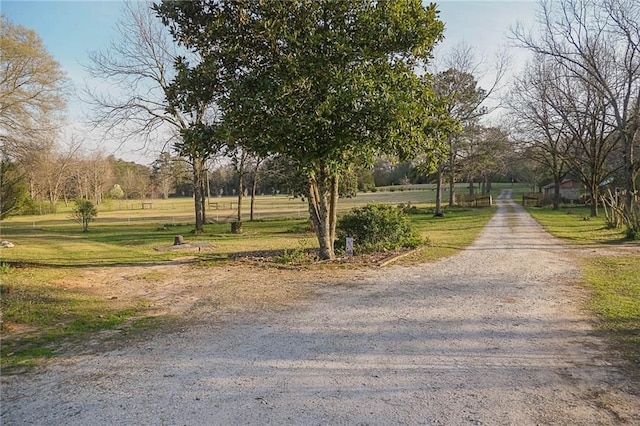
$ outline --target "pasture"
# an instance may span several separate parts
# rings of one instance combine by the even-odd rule
[[[81,226],[70,218],[71,206],[60,205],[56,214],[15,217],[1,222],[1,237],[14,243],[16,247],[0,250],[0,278],[2,294],[2,367],[27,366],[44,357],[54,356],[59,345],[72,339],[83,339],[99,331],[119,329],[130,333],[153,326],[157,320],[148,315],[149,303],[143,299],[105,300],[104,295],[71,284],[85,280],[86,271],[99,270],[103,274],[129,267],[143,268],[187,259],[199,268],[216,271],[216,267],[234,264],[239,255],[261,252],[291,253],[316,247],[315,236],[308,226],[306,205],[302,200],[284,196],[259,196],[256,200],[254,221],[248,221],[249,198],[243,204],[243,234],[232,234],[229,223],[236,218],[236,197],[212,198],[204,234],[193,235],[193,199],[113,201],[100,205],[97,219],[90,224],[89,232],[82,232]],[[578,259],[584,272],[583,283],[592,295],[588,305],[601,320],[601,327],[632,360],[639,355],[637,338],[640,328],[639,281],[640,274],[639,245],[622,241],[622,231],[606,229],[603,219],[581,220],[588,214],[586,209],[572,207],[556,211],[546,208],[529,208],[532,215],[550,232],[591,255]],[[492,215],[494,209],[445,208],[444,218],[433,217],[435,191],[432,185],[413,185],[409,187],[393,187],[373,193],[365,193],[339,202],[340,214],[354,207],[380,202],[415,207],[409,217],[414,229],[428,240],[428,244],[399,262],[433,261],[454,254],[472,242]],[[265,289],[256,290],[256,281],[249,283],[234,281],[224,287],[226,303],[236,303],[244,297],[250,298],[252,304],[265,302],[256,301]],[[344,264],[310,264],[307,269],[352,269],[371,267],[368,263],[351,262]],[[516,202],[528,188],[524,185],[496,184],[493,193],[494,197],[503,188],[512,188]],[[147,283],[160,282],[167,278],[150,271],[136,275],[135,282]],[[175,235],[183,235],[190,248],[172,249]],[[267,269],[255,273],[269,275],[270,265]],[[456,189],[461,193],[466,192],[466,184]],[[288,288],[282,297],[291,298]]]
[[[244,252],[286,250],[315,247],[315,236],[307,227],[308,205],[301,199],[279,195],[277,196],[257,196],[254,211],[254,221],[249,221],[249,197],[243,200],[243,234],[231,234],[229,222],[234,221],[237,215],[237,197],[218,197],[210,199],[205,233],[193,234],[193,200],[189,198],[158,200],[133,200],[111,201],[98,205],[98,217],[90,224],[88,232],[82,232],[81,226],[70,218],[72,205],[59,205],[55,214],[13,217],[1,222],[0,237],[15,243],[14,248],[2,250],[2,263],[59,266],[90,266],[162,262],[186,255],[208,261],[225,260],[231,254]],[[482,225],[488,216],[482,210],[452,209],[441,219],[430,218],[429,210],[433,208],[435,193],[433,185],[390,188],[384,191],[361,193],[356,197],[339,200],[339,213],[371,203],[382,203],[415,206],[425,214],[411,216],[417,230],[445,255],[469,242],[474,237],[475,221]],[[170,248],[176,235],[181,235],[195,248],[177,251]]]
[[[98,216],[85,233],[70,217],[71,206],[60,205],[56,214],[14,217],[1,222],[1,238],[15,243],[14,248],[1,248],[0,275],[2,295],[2,369],[30,366],[44,358],[55,356],[61,346],[73,341],[91,339],[97,332],[117,330],[128,335],[157,326],[161,319],[151,314],[148,297],[134,297],[125,294],[114,300],[110,294],[112,283],[113,276],[126,276],[127,286],[134,294],[139,287],[166,288],[180,286],[181,277],[169,277],[154,270],[153,266],[188,260],[195,274],[219,274],[222,266],[231,267],[230,277],[215,288],[221,313],[232,306],[241,311],[255,305],[267,306],[291,303],[292,294],[301,291],[302,287],[284,284],[282,275],[274,276],[270,270],[283,274],[282,265],[264,264],[250,275],[257,276],[252,280],[235,276],[237,270],[247,271],[234,260],[246,254],[265,252],[282,253],[282,260],[287,261],[285,254],[317,247],[315,234],[309,230],[306,205],[302,200],[283,196],[259,196],[255,202],[255,221],[248,221],[249,198],[243,205],[243,234],[232,234],[229,222],[235,219],[234,197],[212,199],[204,234],[193,234],[193,199],[111,201],[99,206]],[[429,243],[401,261],[408,262],[432,260],[455,253],[472,242],[491,216],[494,209],[449,209],[444,218],[433,218],[434,189],[431,185],[415,188],[394,188],[339,201],[340,213],[361,205],[380,202],[416,206],[409,218],[414,227]],[[354,261],[343,264],[324,263],[307,265],[307,269],[353,269],[369,267],[370,263]],[[175,235],[182,235],[189,246],[176,249],[172,246]],[[293,282],[301,277],[298,269],[288,273]]]

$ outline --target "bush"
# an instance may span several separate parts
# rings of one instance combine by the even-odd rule
[[[354,209],[339,219],[337,226],[337,235],[338,239],[336,243],[337,249],[343,249],[346,245],[346,237],[352,237],[354,241],[354,252],[369,252],[394,250],[400,248],[415,248],[422,244],[423,240],[414,234],[410,227],[407,217],[401,209],[389,205],[379,204],[371,204],[364,207]]]
[[[48,202],[38,201],[33,200],[32,198],[28,197],[25,201],[20,211],[20,215],[44,215],[49,214],[56,213],[56,206]]]
[[[93,203],[89,200],[85,199],[77,199],[75,202],[75,206],[72,212],[72,218],[81,224],[84,232],[88,231],[89,224],[97,215],[97,209]]]
[[[634,241],[640,241],[640,226],[638,225],[636,226],[628,226],[626,231],[626,235],[627,239]]]

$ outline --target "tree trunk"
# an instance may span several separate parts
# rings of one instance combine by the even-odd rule
[[[202,186],[201,181],[204,162],[202,158],[193,158],[193,183],[194,195],[195,217],[195,233],[200,233],[204,231],[203,208],[202,200],[203,200]]]
[[[207,222],[206,215],[207,208],[208,194],[206,187],[206,173],[207,172],[203,171],[203,180],[202,178],[201,183],[202,189],[201,187],[202,198],[201,202],[202,206],[201,213],[202,221],[203,225]]]
[[[598,216],[598,207],[599,201],[598,203],[599,193],[599,185],[596,183],[592,183],[590,186],[591,203],[590,206],[590,216],[594,218]]]
[[[559,208],[560,201],[561,197],[560,194],[560,190],[561,180],[559,175],[555,174],[554,175],[554,185],[553,206],[552,210],[558,210]]]
[[[257,170],[253,175],[251,190],[250,209],[250,221],[254,221],[254,214],[255,202],[257,186],[258,179],[257,178]]]
[[[438,165],[437,171],[436,192],[436,203],[435,212],[434,216],[439,217],[443,217],[444,215],[442,209],[442,187],[443,173],[442,166]]]
[[[242,220],[242,205],[244,189],[243,174],[241,170],[238,176],[238,185],[237,192],[238,190],[237,208],[238,206],[237,215],[237,222],[241,222]]]
[[[636,164],[634,156],[634,142],[633,133],[640,131],[635,129],[635,132],[627,131],[623,133],[623,151],[624,173],[624,181],[626,192],[624,202],[625,210],[628,215],[632,213],[634,201],[634,196],[636,193],[636,185],[635,178],[637,174],[638,167]]]
[[[339,195],[339,186],[338,177],[335,175],[331,177],[331,185],[330,206],[329,213],[330,231],[331,251],[333,257],[333,244],[335,240],[337,220],[337,206]]]
[[[327,259],[333,259],[335,256],[333,244],[335,239],[335,231],[337,215],[338,185],[338,180],[337,176],[330,176],[326,170],[322,170],[314,176],[308,177],[308,203],[310,216],[319,244],[319,257],[324,260]]]
[[[452,144],[449,156],[449,207],[454,207],[456,202],[455,197],[455,153],[453,149],[453,145]]]
[[[475,193],[475,188],[473,178],[470,178],[469,181],[469,195],[474,195]]]

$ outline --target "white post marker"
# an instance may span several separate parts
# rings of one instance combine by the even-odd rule
[[[347,237],[346,240],[346,253],[348,256],[352,256],[353,254],[353,245],[354,239],[351,237]]]

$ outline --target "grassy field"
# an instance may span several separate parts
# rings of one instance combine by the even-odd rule
[[[2,284],[2,333],[6,332],[6,323],[10,322],[19,332],[18,336],[7,338],[4,335],[1,350],[1,365],[3,369],[19,366],[26,367],[34,365],[39,359],[53,357],[62,343],[74,343],[95,332],[114,329],[143,311],[144,306],[137,304],[120,308],[114,308],[103,299],[81,292],[67,289],[64,284],[69,277],[76,275],[68,268],[27,268],[11,269],[6,267],[0,268],[0,280]],[[134,319],[129,327],[130,330],[144,324],[146,320],[142,317]]]
[[[114,201],[99,206],[98,218],[90,224],[89,232],[82,232],[80,225],[70,219],[71,206],[60,205],[56,214],[14,217],[1,222],[0,237],[14,243],[16,247],[1,252],[3,262],[57,266],[91,266],[165,261],[175,257],[175,252],[161,250],[171,245],[176,235],[183,235],[187,243],[215,245],[215,250],[202,250],[194,255],[203,258],[226,258],[229,254],[243,251],[287,249],[300,246],[300,240],[309,240],[309,248],[314,245],[314,236],[299,230],[306,230],[307,206],[302,200],[283,196],[261,196],[256,199],[255,221],[248,221],[248,199],[243,205],[243,235],[231,235],[229,222],[235,219],[237,205],[235,197],[211,198],[207,216],[210,223],[205,226],[205,233],[193,235],[193,203],[192,199],[144,200],[151,203],[151,208],[142,208],[142,201]],[[418,189],[401,189],[364,193],[352,198],[339,200],[340,213],[370,203],[410,204],[423,209],[432,207],[435,194],[433,185],[425,185]],[[454,208],[441,223],[458,226],[450,221],[461,214]],[[416,220],[417,226],[430,226],[423,220]],[[439,230],[435,229],[432,240],[437,242]],[[420,228],[422,234],[430,230]]]
[[[54,356],[60,344],[86,338],[98,331],[117,328],[131,331],[149,326],[144,304],[115,304],[67,285],[77,279],[86,267],[115,267],[159,264],[188,255],[200,261],[201,268],[228,264],[236,255],[265,251],[290,251],[317,247],[315,235],[309,230],[306,204],[300,200],[281,196],[264,196],[256,199],[256,221],[248,221],[248,211],[243,210],[243,234],[232,234],[228,221],[235,219],[235,198],[212,198],[205,233],[193,235],[193,203],[192,199],[146,200],[144,209],[141,201],[118,201],[100,205],[97,219],[90,224],[89,232],[82,232],[81,226],[70,218],[71,206],[60,205],[56,214],[11,218],[1,222],[1,237],[14,243],[15,247],[0,251],[0,281],[3,343],[1,364],[4,369],[31,365],[39,359]],[[433,218],[434,186],[422,186],[418,188],[404,188],[360,194],[355,198],[340,200],[340,212],[371,203],[389,203],[415,206],[419,214],[408,215],[415,230],[429,241],[428,245],[413,253],[409,261],[432,260],[455,253],[472,242],[491,216],[495,209],[448,209],[444,218]],[[201,247],[183,251],[171,250],[175,235],[183,235],[186,242]],[[363,267],[355,263],[340,267]]]
[[[637,366],[640,359],[640,242],[625,241],[623,229],[608,229],[603,218],[583,219],[589,215],[588,208],[571,208],[554,211],[549,208],[529,208],[530,213],[550,232],[570,244],[580,247],[593,247],[590,257],[581,258],[584,284],[590,292],[589,307],[599,320],[599,327],[610,339],[615,348],[623,354],[633,365]],[[630,373],[640,375],[636,369],[631,368]]]
[[[119,201],[100,206],[97,220],[91,224],[89,232],[83,233],[79,224],[70,219],[70,206],[59,206],[58,213],[44,216],[15,217],[1,222],[0,237],[14,242],[15,248],[0,250],[0,282],[2,315],[1,332],[6,335],[6,323],[19,324],[22,332],[16,341],[3,339],[2,365],[27,365],[36,359],[55,355],[53,342],[80,339],[97,331],[125,327],[130,330],[148,326],[145,316],[145,306],[140,304],[116,305],[60,284],[77,277],[79,269],[94,266],[141,265],[161,263],[183,256],[194,257],[207,267],[227,264],[235,255],[249,252],[294,250],[316,247],[315,235],[308,229],[306,205],[301,200],[280,196],[263,196],[256,200],[256,221],[248,221],[248,210],[243,209],[243,234],[231,234],[229,222],[235,218],[235,198],[212,198],[208,216],[210,221],[203,234],[193,235],[192,199],[152,200],[143,210],[141,201]],[[592,257],[584,261],[583,269],[585,282],[593,296],[589,306],[598,317],[602,328],[631,359],[640,359],[640,260],[636,254]],[[418,214],[408,215],[415,230],[430,242],[407,258],[403,262],[430,261],[453,254],[473,241],[493,213],[493,209],[445,209],[445,218],[433,218],[434,189],[431,184],[407,187],[392,187],[340,201],[340,212],[370,203],[381,202],[416,206]],[[532,208],[530,212],[551,232],[571,244],[587,248],[599,243],[612,248],[627,245],[620,230],[607,230],[602,219],[582,220],[589,212],[585,209],[575,208],[556,211]],[[203,247],[186,252],[169,250],[176,235],[183,235],[186,241]],[[512,189],[516,200],[530,189],[523,185],[495,184],[493,190],[494,197],[503,189]],[[462,193],[467,190],[462,185],[457,190]]]

